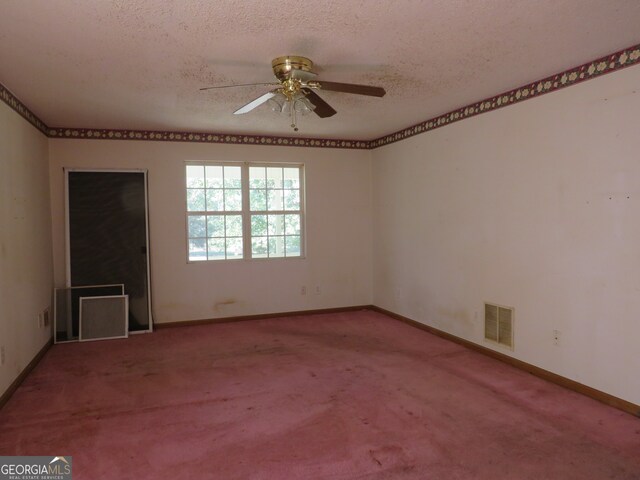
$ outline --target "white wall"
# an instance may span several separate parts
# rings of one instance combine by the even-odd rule
[[[0,101],[0,344],[5,350],[5,364],[0,367],[0,396],[51,337],[51,328],[38,327],[38,315],[51,305],[52,293],[52,261],[47,142],[46,137],[5,104]]]
[[[374,213],[374,304],[515,357],[635,403],[640,403],[640,214],[640,154],[638,148],[640,117],[640,68],[634,67],[460,122],[373,151]],[[515,351],[503,350],[483,341],[483,301],[515,306]],[[561,330],[560,346],[553,346],[553,330]]]
[[[154,319],[157,323],[370,304],[372,291],[371,232],[372,225],[371,194],[371,157],[369,151],[283,147],[125,141],[51,139],[50,144],[50,163],[55,285],[65,285],[64,210],[64,186],[63,167],[98,168],[135,168],[148,169],[149,184],[152,296]],[[285,259],[186,263],[184,161],[257,161],[304,162],[306,170],[307,234],[307,255],[305,259]],[[302,284],[307,287],[307,295],[300,294]],[[315,286],[320,286],[320,295],[315,294]]]

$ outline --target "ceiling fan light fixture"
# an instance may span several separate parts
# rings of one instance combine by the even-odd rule
[[[277,93],[267,101],[272,111],[291,117],[292,121],[292,127],[296,129],[296,116],[304,116],[312,112],[316,107],[307,97],[303,92],[299,91],[292,94],[287,94],[281,91]]]
[[[272,110],[277,113],[288,113],[286,112],[288,105],[288,99],[282,92],[278,92],[277,94],[268,100],[268,104]]]
[[[300,92],[298,92],[292,101],[293,103],[293,107],[297,113],[303,116],[308,114],[312,112],[316,108],[304,94]]]

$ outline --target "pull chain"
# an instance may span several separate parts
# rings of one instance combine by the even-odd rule
[[[291,108],[291,119],[292,121],[291,126],[296,133],[298,130],[297,126],[296,125],[297,121],[296,120],[296,114],[294,102],[290,100],[291,104],[290,106]]]

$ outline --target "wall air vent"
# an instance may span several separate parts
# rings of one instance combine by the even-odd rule
[[[493,304],[485,303],[485,323],[484,327],[485,333],[485,339],[498,343],[507,347],[513,349],[513,308],[501,306]]]

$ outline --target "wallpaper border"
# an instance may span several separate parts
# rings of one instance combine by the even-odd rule
[[[361,140],[315,138],[254,135],[222,133],[132,130],[70,128],[54,127],[48,129],[48,137],[53,138],[119,140],[165,141],[176,142],[209,143],[252,145],[290,146],[324,148],[361,149],[369,149],[370,142]]]
[[[49,127],[11,92],[7,87],[0,83],[0,100],[1,100],[45,135],[48,136]]]
[[[374,149],[386,145],[474,116],[537,97],[609,73],[640,63],[640,44],[631,47],[536,81],[514,89],[457,109],[422,122],[370,141],[370,148]]]

